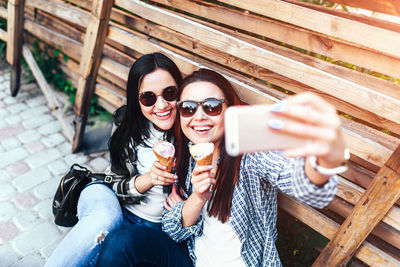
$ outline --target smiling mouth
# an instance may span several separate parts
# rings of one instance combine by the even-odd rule
[[[155,115],[159,117],[163,117],[167,116],[171,114],[172,110],[167,110],[169,111],[161,112],[156,112]]]
[[[190,127],[195,131],[200,132],[204,132],[208,131],[213,127],[209,126],[192,126],[194,127]]]

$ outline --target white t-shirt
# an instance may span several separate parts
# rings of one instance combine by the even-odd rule
[[[149,221],[158,223],[161,222],[161,219],[163,211],[163,201],[168,195],[163,192],[163,186],[159,185],[153,187],[145,193],[145,197],[139,204],[125,205],[126,209],[138,216]],[[137,169],[139,174],[143,174],[149,172],[151,167],[153,166],[153,162],[157,160],[157,159],[152,149],[153,144],[160,140],[163,140],[164,132],[155,129],[152,123],[150,123],[150,137],[146,141],[146,146],[142,144],[136,147],[137,163]]]
[[[224,223],[220,222],[216,217],[210,217],[206,209],[207,203],[203,209],[203,214],[204,218],[202,235],[195,238],[194,249],[196,257],[196,267],[244,267],[246,266],[242,258],[240,253],[242,245],[238,236],[235,232],[229,219]]]

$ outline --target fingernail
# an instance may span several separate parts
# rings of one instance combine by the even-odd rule
[[[276,119],[271,119],[273,120],[270,120],[268,124],[269,124],[269,127],[273,129],[278,130],[282,129],[284,127],[284,123],[280,120]]]
[[[209,169],[213,169],[215,167],[213,165],[209,165],[208,167]]]
[[[163,166],[164,171],[166,169],[168,168],[165,166]]]
[[[284,111],[286,103],[286,100],[283,100],[279,102],[272,105],[271,107],[271,111],[276,113],[280,113]]]
[[[173,178],[178,179],[178,176],[176,175],[173,176],[175,177]]]

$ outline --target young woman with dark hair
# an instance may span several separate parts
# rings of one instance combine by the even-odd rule
[[[321,208],[327,205],[334,196],[337,186],[337,178],[334,173],[345,168],[337,168],[347,160],[345,145],[340,128],[340,121],[333,106],[314,94],[310,93],[299,94],[275,105],[272,110],[277,116],[290,117],[294,122],[270,125],[275,130],[286,134],[300,136],[313,141],[302,147],[290,150],[247,153],[238,157],[230,157],[224,150],[224,113],[227,107],[240,104],[239,99],[229,82],[221,75],[211,70],[201,69],[183,79],[181,94],[178,103],[180,131],[176,133],[178,147],[177,152],[177,162],[178,178],[186,200],[165,207],[169,210],[162,218],[162,230],[179,244],[186,244],[189,256],[195,266],[202,267],[225,266],[282,266],[275,245],[277,234],[276,227],[278,190],[295,197],[314,207]],[[143,257],[143,251],[136,249],[139,245],[146,246],[146,240],[133,238],[144,228],[136,227],[122,229],[109,237],[99,257],[99,266],[107,266],[112,263],[121,266],[171,266],[168,255],[183,253],[182,247],[173,244],[165,237],[153,247],[153,258],[162,258],[163,261],[153,261],[151,265],[140,265],[135,259]],[[212,166],[198,166],[189,154],[189,145],[207,142],[214,143]],[[155,231],[147,231],[147,238],[157,235]],[[311,163],[314,156],[318,163]],[[171,193],[170,198],[176,198]]]
[[[165,167],[158,162],[152,150],[153,144],[160,140],[165,140],[175,144],[172,131],[177,112],[177,99],[182,78],[179,69],[172,60],[159,52],[142,56],[131,67],[128,78],[126,90],[127,104],[119,108],[114,114],[114,130],[109,142],[111,165],[107,172],[113,174],[124,175],[125,179],[103,183],[95,181],[86,186],[80,196],[78,204],[78,214],[79,220],[56,249],[47,262],[45,266],[94,266],[100,249],[107,234],[123,225],[137,224],[160,229],[163,209],[163,203],[168,194],[170,186],[176,181],[176,175],[165,171]]]

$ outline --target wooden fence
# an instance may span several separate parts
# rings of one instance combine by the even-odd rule
[[[290,94],[306,91],[313,91],[335,105],[341,114],[345,137],[351,152],[350,169],[341,176],[336,197],[326,209],[317,210],[296,201],[285,195],[280,195],[280,207],[328,238],[330,242],[322,251],[314,266],[344,266],[353,256],[370,266],[400,266],[400,87],[400,2],[396,0],[365,1],[335,0],[330,1],[367,11],[382,12],[380,17],[369,16],[330,7],[293,0],[222,0],[218,1],[184,0],[154,0],[150,1],[126,0],[63,1],[59,0],[8,0],[8,9],[0,8],[0,16],[8,19],[8,32],[0,31],[0,39],[7,41],[7,60],[13,67],[11,86],[13,95],[17,94],[19,86],[22,21],[24,17],[24,55],[28,55],[33,41],[39,39],[69,56],[68,62],[60,61],[63,69],[77,88],[75,111],[77,115],[73,149],[78,148],[86,124],[89,103],[93,93],[97,95],[102,105],[111,111],[125,102],[125,86],[129,68],[136,58],[144,54],[157,51],[163,52],[174,60],[185,75],[200,67],[212,68],[223,74],[232,82],[243,101],[250,103],[272,103]]]

